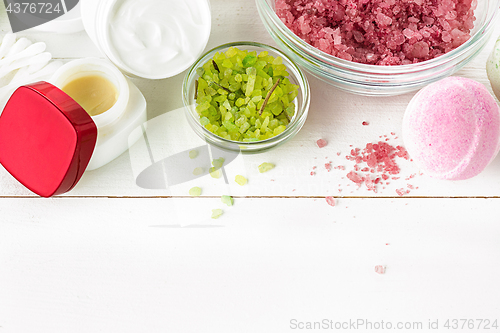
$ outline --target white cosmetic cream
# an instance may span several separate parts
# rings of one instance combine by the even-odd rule
[[[110,49],[116,59],[112,59],[128,72],[137,76],[151,78],[162,78],[174,76],[187,69],[202,53],[208,40],[211,22],[209,6],[207,0],[117,0],[110,10],[107,37]]]

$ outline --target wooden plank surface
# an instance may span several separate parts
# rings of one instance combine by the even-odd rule
[[[499,251],[500,223],[489,214],[498,209],[499,199],[339,199],[335,208],[327,205],[324,199],[239,199],[217,220],[210,220],[211,209],[223,207],[219,198],[177,199],[105,199],[85,198],[27,199],[0,199],[0,211],[17,210],[18,214],[3,218],[0,225],[0,331],[6,332],[292,332],[289,320],[316,321],[327,318],[336,321],[355,320],[421,322],[459,318],[498,318],[500,293],[496,285],[500,276]],[[373,272],[376,265],[386,265],[386,274],[380,275]]]

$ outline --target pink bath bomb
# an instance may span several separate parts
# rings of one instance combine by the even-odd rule
[[[483,85],[473,80],[459,77],[450,77],[429,85],[416,94],[408,105],[403,121],[403,138],[408,152],[417,165],[432,177],[441,179],[456,180],[468,179],[477,175],[493,160],[499,150],[500,132],[500,110],[494,99]]]

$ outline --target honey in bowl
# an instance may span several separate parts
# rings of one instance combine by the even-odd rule
[[[118,92],[114,84],[104,77],[99,75],[90,75],[86,76],[80,77],[66,84],[62,89],[67,94],[72,98],[91,116],[96,116],[105,112],[111,108],[116,102],[118,98]]]

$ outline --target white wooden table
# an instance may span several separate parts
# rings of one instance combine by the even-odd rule
[[[401,163],[401,177],[375,193],[358,187],[345,177],[354,164],[344,158],[352,149],[390,137],[391,145],[404,144],[400,138],[403,113],[413,94],[387,98],[372,98],[346,94],[308,75],[312,93],[311,108],[305,125],[293,140],[271,152],[241,157],[226,167],[229,183],[208,176],[157,191],[136,186],[136,175],[149,163],[139,146],[100,169],[85,173],[77,187],[66,195],[48,199],[38,198],[20,185],[1,167],[0,173],[0,332],[234,332],[283,332],[304,331],[308,322],[321,322],[323,330],[342,323],[369,321],[375,326],[359,325],[358,330],[372,331],[383,321],[396,329],[399,322],[427,332],[430,321],[442,331],[475,331],[459,320],[455,330],[453,319],[472,319],[476,329],[481,320],[500,320],[500,156],[479,177],[464,181],[440,181],[429,178],[409,162]],[[184,73],[162,81],[134,80],[148,101],[148,118],[155,121],[150,139],[155,160],[204,144],[189,127],[182,115],[181,88]],[[241,0],[212,0],[212,33],[206,49],[231,41],[249,40],[275,45],[260,21],[254,2]],[[103,57],[84,32],[75,34],[25,33],[32,41],[44,41],[55,58]],[[493,45],[493,38],[480,55],[457,74],[478,80],[490,89],[484,63]],[[277,168],[260,175],[256,167],[263,162],[275,163]],[[244,188],[232,182],[235,173],[245,175],[250,182]],[[222,194],[234,195],[234,207],[224,207],[219,199]],[[202,186],[203,197],[191,198],[187,192],[191,186]],[[217,220],[209,219],[213,208],[223,208],[224,214]],[[410,184],[415,188],[400,198],[395,191]],[[3,33],[10,30],[4,10],[0,23]],[[322,137],[330,143],[320,150],[315,142]],[[384,276],[374,272],[375,265],[387,266]],[[327,172],[324,163],[346,167]],[[325,196],[334,196],[336,207],[327,204]]]

